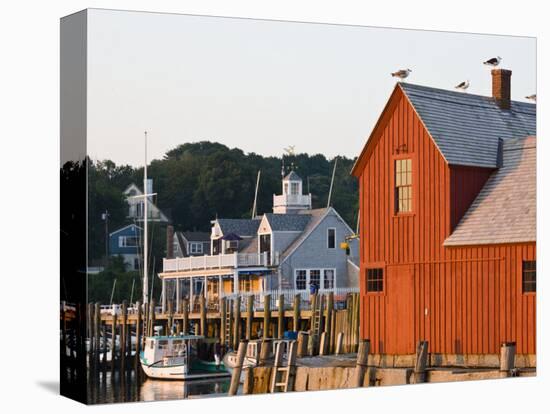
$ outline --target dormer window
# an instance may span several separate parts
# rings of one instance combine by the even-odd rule
[[[292,182],[291,185],[291,194],[294,195],[298,195],[299,193],[299,183],[297,182]]]
[[[412,159],[401,159],[395,160],[395,209],[396,213],[407,213],[412,212],[413,187],[412,186]]]

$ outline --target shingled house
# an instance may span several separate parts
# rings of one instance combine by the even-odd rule
[[[221,295],[230,295],[236,293],[256,293],[278,290],[301,292],[308,298],[310,284],[316,284],[323,292],[334,291],[339,288],[358,288],[358,268],[347,265],[358,253],[357,239],[350,241],[350,252],[340,248],[340,244],[355,233],[333,208],[311,209],[311,195],[302,195],[302,179],[293,171],[282,179],[282,195],[274,195],[273,211],[251,219],[213,219],[210,237],[210,254],[179,258],[165,258],[163,264],[163,272],[158,275],[162,278],[164,298],[174,299],[178,305],[184,297],[195,298],[199,295],[205,295],[209,303],[216,303]]]
[[[444,363],[479,361],[479,355],[484,355],[487,361],[497,361],[501,342],[516,342],[519,365],[535,365],[536,260],[536,105],[510,100],[511,70],[493,69],[493,97],[488,97],[404,83],[397,83],[352,172],[360,181],[360,239],[361,337],[370,339],[374,354],[413,355],[418,340],[428,340],[432,360]]]

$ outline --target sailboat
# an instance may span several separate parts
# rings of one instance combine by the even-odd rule
[[[199,358],[197,350],[204,337],[197,335],[157,335],[146,337],[144,350],[140,352],[140,361],[142,369],[148,377],[159,379],[173,379],[180,380],[204,378],[212,378],[230,375],[224,366],[219,356],[215,356],[215,361],[205,361]],[[138,197],[144,197],[143,209],[144,219],[143,276],[143,301],[145,307],[149,303],[148,286],[148,198],[155,194],[148,194],[147,177],[147,131],[145,134],[144,194]]]

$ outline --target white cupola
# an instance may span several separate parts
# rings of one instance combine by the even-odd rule
[[[302,180],[296,172],[292,170],[290,173],[283,177],[282,182],[282,195],[273,195],[273,212],[276,214],[280,214],[295,213],[301,210],[311,209],[311,194],[305,195],[302,194],[303,189],[302,188],[303,184]]]

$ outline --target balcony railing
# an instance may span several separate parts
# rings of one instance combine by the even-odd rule
[[[201,270],[223,268],[238,268],[243,267],[268,266],[267,253],[257,254],[259,253],[234,253],[232,254],[208,255],[169,259],[163,259],[163,272],[173,272],[195,270]]]
[[[274,207],[288,205],[311,206],[311,195],[294,194],[290,194],[286,195],[285,194],[281,195],[273,195],[273,203]]]

